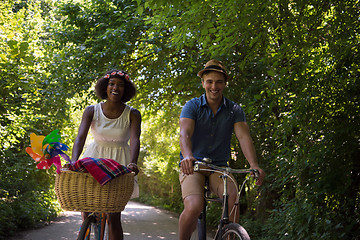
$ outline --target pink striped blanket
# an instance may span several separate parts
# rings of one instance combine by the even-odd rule
[[[88,157],[76,161],[73,165],[70,166],[69,170],[80,172],[87,172],[91,174],[101,185],[104,185],[112,179],[118,176],[132,172],[128,168],[120,164],[112,159],[96,158],[92,158]]]

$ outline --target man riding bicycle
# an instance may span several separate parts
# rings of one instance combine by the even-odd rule
[[[256,184],[261,185],[265,176],[264,172],[258,165],[255,150],[247,123],[246,124],[245,115],[241,107],[237,104],[223,96],[223,91],[227,84],[229,77],[221,61],[215,60],[211,60],[206,63],[205,68],[197,74],[201,79],[202,85],[205,90],[205,94],[186,103],[182,110],[180,117],[180,146],[181,150],[180,157],[180,164],[181,170],[179,178],[181,184],[184,209],[180,216],[179,223],[179,240],[188,240],[195,229],[197,220],[203,208],[204,200],[203,196],[206,172],[193,172],[193,162],[198,159],[211,158],[214,165],[221,166],[227,166],[227,162],[230,158],[230,145],[232,133],[234,132],[240,144],[243,153],[250,165],[250,168],[259,170],[259,177]],[[209,178],[210,186],[211,191],[220,197],[223,192],[223,182],[218,173],[207,174]],[[229,203],[229,209],[231,210],[235,203],[237,195],[237,186],[233,183],[228,183]],[[235,212],[231,212],[230,219],[234,220]]]

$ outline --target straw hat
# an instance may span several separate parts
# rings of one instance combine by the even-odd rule
[[[222,62],[215,59],[211,59],[213,60],[208,61],[205,65],[204,69],[198,72],[197,76],[201,78],[202,78],[203,73],[206,71],[216,71],[224,74],[226,78],[225,80],[228,80],[229,78],[228,73],[227,75],[226,70]]]

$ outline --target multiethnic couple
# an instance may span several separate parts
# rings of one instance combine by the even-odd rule
[[[199,97],[189,100],[184,106],[180,115],[180,166],[179,180],[181,185],[184,208],[179,219],[179,240],[188,240],[195,229],[197,220],[203,208],[204,200],[203,196],[204,192],[205,174],[201,172],[194,172],[193,167],[194,161],[205,158],[212,158],[212,164],[219,166],[227,166],[230,155],[230,144],[232,135],[234,132],[240,144],[243,153],[249,163],[250,167],[259,171],[258,185],[262,184],[265,174],[263,170],[259,167],[253,143],[243,109],[236,103],[224,97],[223,92],[230,78],[222,62],[214,59],[207,62],[204,68],[196,74],[201,80],[205,93]],[[126,104],[136,93],[136,89],[127,72],[120,70],[111,70],[98,80],[95,87],[96,95],[103,101],[97,104],[86,107],[83,113],[77,136],[74,143],[72,155],[72,161],[78,160],[82,152],[90,129],[92,133],[94,140],[85,150],[82,156],[87,157],[113,159],[137,174],[139,170],[137,164],[140,149],[141,115],[139,111]],[[123,233],[121,222],[121,212],[108,214],[109,234],[110,240],[123,240]],[[221,197],[223,192],[223,182],[218,173],[208,174],[210,188],[213,193]],[[228,187],[229,201],[229,209],[233,209],[237,196],[237,188],[235,183],[229,182]],[[230,220],[237,222],[239,215],[236,210],[230,213]],[[139,193],[136,177],[133,197],[138,197]],[[83,220],[89,213],[82,213]]]

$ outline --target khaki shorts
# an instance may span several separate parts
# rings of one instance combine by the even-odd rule
[[[222,198],[223,190],[220,191],[218,187],[223,186],[223,181],[220,177],[222,174],[215,172],[205,171],[195,172],[191,175],[184,175],[180,170],[179,179],[181,185],[182,195],[183,200],[190,195],[204,195],[205,176],[209,177],[209,184],[211,192]],[[228,177],[228,189],[234,188],[237,193],[237,184],[235,185],[233,181]],[[229,175],[234,179],[233,175]]]

